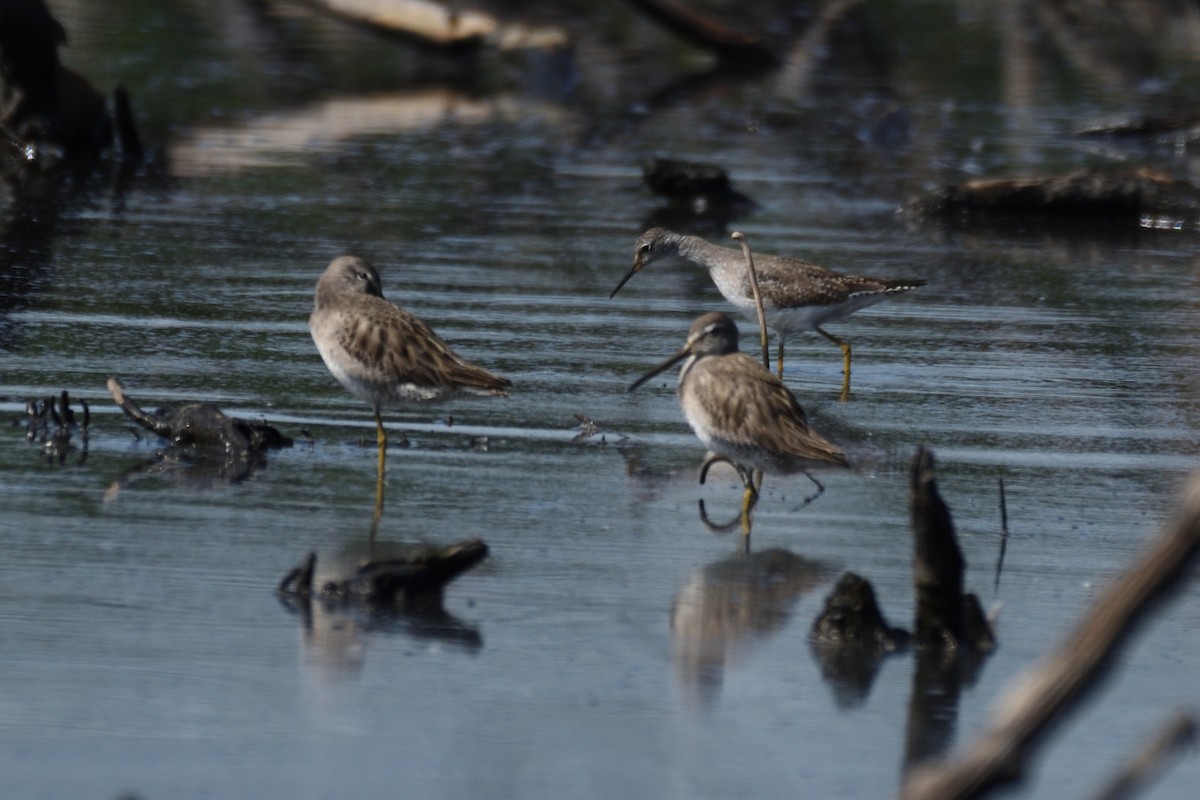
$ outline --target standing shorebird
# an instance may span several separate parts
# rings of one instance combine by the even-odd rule
[[[751,471],[781,474],[803,472],[815,462],[849,466],[844,452],[812,429],[801,406],[782,380],[752,357],[738,351],[738,330],[732,319],[722,312],[710,312],[697,319],[690,327],[686,343],[677,353],[630,385],[630,392],[681,360],[687,359],[680,370],[677,393],[682,411],[702,444],[715,455],[702,467],[702,480],[712,462],[722,459],[734,464],[744,484],[743,523],[758,494]]]
[[[330,373],[350,392],[372,406],[377,429],[379,488],[377,500],[380,504],[387,438],[382,422],[381,408],[403,404],[434,402],[461,395],[506,396],[512,382],[462,359],[422,320],[384,299],[379,275],[365,259],[343,255],[331,261],[317,283],[314,309],[309,319],[310,332]]]
[[[925,284],[924,279],[900,280],[845,275],[798,258],[755,254],[754,264],[767,324],[779,335],[778,374],[782,379],[785,336],[794,331],[812,330],[839,346],[844,356],[842,401],[849,397],[851,362],[851,347],[848,342],[825,331],[822,325],[845,317],[862,308]],[[677,255],[708,270],[713,281],[723,296],[746,315],[755,316],[755,303],[745,258],[742,252],[712,244],[699,237],[677,233],[659,228],[651,228],[636,241],[633,265],[610,295],[610,299],[643,267],[668,255]]]

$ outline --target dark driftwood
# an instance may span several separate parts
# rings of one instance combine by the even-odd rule
[[[831,644],[848,645],[882,651],[891,651],[903,649],[911,638],[907,631],[890,627],[879,608],[870,582],[855,573],[848,572],[843,574],[831,593],[826,598],[824,608],[810,629],[810,637],[814,642]]]
[[[153,414],[143,411],[124,391],[120,383],[114,378],[109,378],[107,386],[116,403],[129,418],[145,429],[169,441],[173,449],[208,452],[232,461],[259,456],[269,450],[292,446],[293,441],[268,424],[229,417],[212,403],[193,403],[173,408],[161,409]]]
[[[1153,610],[1191,573],[1200,553],[1200,474],[1193,477],[1183,495],[1176,518],[1162,535],[1149,545],[1139,562],[1105,591],[1085,618],[1059,648],[1008,691],[987,727],[962,754],[945,762],[915,770],[902,788],[902,800],[939,800],[980,797],[993,788],[1020,780],[1037,745],[1070,710],[1108,676],[1121,647]]]
[[[1176,114],[1164,116],[1147,116],[1122,120],[1113,122],[1098,123],[1079,128],[1072,133],[1075,137],[1095,139],[1146,139],[1156,141],[1191,141],[1200,137],[1200,114]]]
[[[733,30],[714,18],[670,0],[628,0],[631,4],[664,27],[693,44],[708,50],[723,58],[752,64],[769,65],[778,64],[778,58],[766,48],[758,37]]]
[[[1130,219],[1137,222],[1146,214],[1175,214],[1193,216],[1200,214],[1200,189],[1187,182],[1147,167],[1123,171],[1085,171],[1061,175],[999,179],[982,179],[945,187],[940,191],[908,200],[905,211],[921,216],[954,218],[984,216],[1039,216],[1093,220],[1098,217]]]
[[[26,402],[26,429],[25,436],[28,441],[41,443],[45,454],[51,463],[63,464],[68,453],[73,450],[71,439],[74,432],[80,433],[80,455],[78,463],[82,464],[86,461],[88,452],[90,421],[90,409],[86,400],[80,399],[81,413],[78,419],[71,406],[68,392],[64,389],[58,398],[31,399]]]
[[[914,458],[911,474],[911,519],[914,537],[914,586],[917,601],[914,639],[918,645],[987,650],[994,646],[994,638],[976,596],[963,594],[963,574],[965,563],[958,546],[949,510],[937,491],[932,453],[921,447]]]
[[[499,50],[561,50],[570,46],[565,32],[555,28],[534,29],[518,25],[506,25],[486,12],[431,0],[305,0],[309,5],[322,12],[378,33],[450,51],[474,51],[485,43]]]
[[[913,579],[916,603],[914,641],[917,646],[917,661],[906,729],[905,767],[909,768],[943,752],[953,739],[962,689],[972,684],[994,644],[994,636],[975,595],[963,593],[965,561],[959,548],[950,511],[937,491],[933,454],[919,447],[911,468],[911,519],[914,541]]]

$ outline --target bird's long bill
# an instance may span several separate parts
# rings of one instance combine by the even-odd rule
[[[635,258],[633,265],[610,294],[609,299],[612,299],[615,295],[643,266],[643,261],[639,258]]]
[[[631,392],[635,390],[644,383],[654,377],[668,369],[691,354],[690,347],[685,347],[662,363],[655,367],[630,385],[627,391]]]

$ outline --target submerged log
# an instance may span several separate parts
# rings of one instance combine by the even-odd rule
[[[834,683],[844,698],[864,694],[882,656],[914,644],[918,649],[918,667],[909,724],[910,760],[928,753],[928,742],[942,739],[936,732],[954,717],[945,704],[933,709],[924,699],[936,694],[957,704],[959,686],[972,681],[986,653],[994,647],[994,636],[975,595],[963,594],[964,560],[957,544],[950,512],[936,490],[932,453],[920,447],[913,461],[911,514],[914,539],[914,588],[916,595],[915,634],[889,626],[879,608],[870,582],[850,572],[843,575],[809,633],[826,679]]]
[[[910,638],[909,632],[889,626],[878,605],[871,583],[855,573],[847,572],[842,575],[834,589],[826,598],[823,611],[814,622],[809,637],[815,642],[863,647],[885,651],[899,650],[906,646]]]
[[[245,460],[260,456],[269,450],[293,446],[292,439],[283,435],[275,428],[263,422],[250,421],[227,416],[213,403],[193,403],[174,408],[160,409],[153,414],[143,411],[124,391],[120,383],[114,378],[109,378],[107,386],[116,403],[129,418],[148,431],[169,441],[173,449],[188,451],[192,453],[220,455],[226,459]]]
[[[47,458],[52,463],[63,464],[68,454],[75,449],[72,443],[72,434],[78,432],[80,436],[80,456],[77,464],[81,465],[86,461],[88,452],[90,421],[90,407],[85,399],[80,400],[81,414],[77,417],[71,406],[68,391],[63,389],[58,398],[31,399],[26,402],[26,426],[25,437],[28,441],[40,443]]]
[[[373,606],[391,606],[403,604],[410,595],[440,593],[449,582],[471,569],[487,557],[489,547],[480,539],[469,539],[447,546],[409,544],[390,553],[388,558],[366,561],[347,574],[329,577],[314,585],[317,559],[316,553],[310,552],[301,564],[287,573],[278,586],[277,593],[283,596],[311,598],[343,603],[360,603]]]
[[[1088,614],[1054,652],[1015,683],[999,701],[987,727],[962,754],[950,760],[913,771],[902,790],[901,799],[926,800],[977,798],[995,787],[1021,780],[1036,748],[1062,720],[1109,676],[1123,646],[1156,608],[1190,577],[1200,557],[1200,475],[1195,475],[1185,489],[1176,517],[1135,563],[1099,597]]]
[[[932,453],[920,446],[913,460],[911,477],[913,545],[913,586],[917,596],[916,623],[914,637],[918,645],[989,650],[995,645],[995,640],[977,596],[963,593],[963,572],[966,568],[946,503],[938,493]]]

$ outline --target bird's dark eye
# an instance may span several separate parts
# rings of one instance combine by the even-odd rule
[[[648,254],[651,250],[651,245],[647,243],[648,244],[642,244],[639,249],[642,254]]]
[[[365,271],[361,271],[356,274],[357,279],[365,282],[369,282],[369,276]]]

